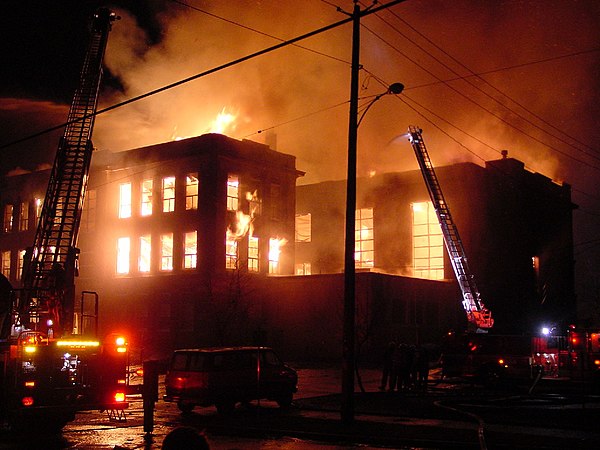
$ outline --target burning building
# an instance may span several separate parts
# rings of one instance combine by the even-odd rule
[[[274,345],[295,358],[334,358],[341,352],[345,181],[332,181],[296,187],[296,180],[304,174],[295,168],[295,158],[251,141],[239,141],[215,133],[117,153],[95,152],[78,243],[81,252],[77,290],[98,292],[104,331],[126,331],[146,354],[162,354],[177,346],[260,343]],[[481,167],[467,162],[438,168],[438,175],[461,235],[485,302],[495,315],[497,331],[523,333],[541,321],[564,318],[574,311],[573,260],[570,188],[524,169],[523,163],[507,157]],[[448,329],[466,325],[458,288],[443,246],[443,239],[419,172],[388,173],[359,180],[356,221],[357,319],[360,345],[381,346],[391,337],[412,342],[433,340]],[[31,244],[49,171],[2,177],[0,201],[3,209],[3,231],[0,235],[2,270],[15,287],[19,285],[25,249]]]
[[[504,333],[534,333],[544,323],[560,324],[574,319],[575,310],[572,211],[570,185],[556,183],[543,175],[526,170],[523,163],[509,157],[506,151],[500,160],[488,161],[484,167],[467,162],[436,168],[443,191],[458,228],[473,272],[485,303],[495,317],[494,331]],[[389,173],[358,180],[355,237],[355,257],[357,270],[457,283],[444,244],[442,232],[421,173],[417,170],[399,173]],[[344,263],[344,182],[326,182],[297,188],[296,273],[335,273],[341,271]],[[422,327],[438,326],[436,313],[426,312],[426,298],[416,300],[421,304],[421,312],[416,314]],[[440,302],[454,302],[459,309],[461,296],[457,289],[452,298],[437,297]]]

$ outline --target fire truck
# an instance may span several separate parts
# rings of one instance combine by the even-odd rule
[[[465,311],[468,323],[466,333],[449,332],[443,339],[442,376],[476,377],[488,384],[502,377],[532,377],[538,367],[537,362],[534,358],[534,354],[542,354],[542,343],[530,337],[520,336],[492,335],[488,334],[494,323],[490,310],[485,307],[475,281],[475,277],[468,264],[464,247],[444,196],[419,128],[411,125],[408,130],[408,135],[442,231],[447,252],[462,294],[462,305]]]
[[[58,430],[74,418],[77,411],[97,409],[119,414],[128,406],[125,395],[128,357],[126,337],[114,333],[98,339],[98,295],[93,292],[81,292],[81,298],[75,299],[75,278],[78,268],[77,239],[93,149],[91,140],[102,73],[102,63],[112,23],[118,18],[112,11],[103,8],[96,11],[90,22],[90,39],[79,81],[70,109],[64,132],[59,142],[36,231],[33,246],[27,249],[24,258],[21,289],[13,289],[5,277],[0,283],[0,418],[14,428]]]
[[[462,293],[462,304],[467,316],[469,331],[485,333],[492,327],[494,322],[490,312],[484,305],[473,274],[468,265],[465,251],[456,226],[451,216],[450,211],[443,194],[421,134],[421,130],[417,127],[410,125],[408,132],[410,141],[413,148],[439,222],[444,238],[445,246]]]
[[[488,334],[494,323],[491,313],[484,305],[475,282],[475,278],[468,265],[466,255],[456,226],[451,215],[429,156],[419,128],[411,125],[408,130],[408,135],[441,227],[447,252],[462,293],[462,304],[467,316],[468,325],[466,333],[449,332],[443,339],[442,376],[454,376],[478,378],[486,383],[494,382],[502,378],[538,378],[542,376],[556,377],[563,376],[573,379],[586,377],[600,387],[600,332],[596,330],[581,330],[571,326],[565,335],[547,335],[533,336]]]

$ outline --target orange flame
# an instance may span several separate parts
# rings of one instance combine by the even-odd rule
[[[227,240],[232,241],[236,240],[241,240],[249,232],[252,236],[253,229],[252,220],[252,216],[246,214],[238,210],[236,213],[236,220],[234,224],[228,226],[227,231]]]
[[[179,135],[177,126],[176,124],[170,139],[177,141],[200,135],[204,133],[215,133],[228,135],[236,130],[237,126],[236,121],[238,117],[237,113],[230,112],[224,107],[210,124],[210,126],[202,130],[198,126],[197,131],[193,131],[191,135]]]
[[[286,245],[288,239],[282,238],[271,238],[269,242],[269,261],[274,262],[279,262],[280,252],[281,254],[281,248]]]

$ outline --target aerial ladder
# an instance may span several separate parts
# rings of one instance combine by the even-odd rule
[[[99,341],[96,327],[92,333],[85,333],[80,323],[74,331],[75,286],[78,258],[77,239],[90,169],[93,148],[91,140],[98,100],[103,58],[112,24],[118,17],[108,9],[100,8],[93,16],[90,29],[90,39],[79,81],[70,109],[64,133],[59,142],[32,247],[26,250],[22,274],[23,288],[13,290],[10,300],[11,320],[10,327],[0,326],[0,420],[7,421],[11,426],[26,429],[49,428],[55,431],[74,419],[76,411],[89,410],[109,411],[109,417],[123,417],[122,412],[128,405],[125,398],[128,359],[127,343],[124,337],[112,332]],[[95,300],[94,317],[97,325],[98,297],[93,295]],[[80,319],[84,312],[82,296]]]
[[[74,280],[78,265],[77,239],[89,173],[93,148],[91,139],[97,107],[103,59],[112,22],[118,17],[108,9],[101,8],[95,13],[91,25],[89,44],[80,76],[79,86],[75,92],[68,116],[66,127],[59,143],[42,208],[33,244],[25,253],[22,281],[25,295],[19,301],[18,314],[23,326],[37,330],[48,327],[50,322],[54,336],[72,333],[75,301]],[[45,301],[39,300],[46,295]]]
[[[486,309],[480,297],[480,293],[475,282],[475,278],[468,265],[465,251],[456,226],[453,220],[436,175],[421,134],[422,130],[415,126],[411,125],[408,130],[409,140],[413,148],[439,222],[442,231],[447,252],[462,293],[462,304],[467,316],[469,331],[486,332],[492,327],[494,322],[490,310]]]

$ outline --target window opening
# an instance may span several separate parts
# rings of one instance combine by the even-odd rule
[[[373,214],[373,208],[363,208],[356,210],[355,227],[355,267],[360,268],[370,268],[374,267],[374,237]]]
[[[295,242],[299,243],[304,242],[311,242],[311,214],[310,213],[306,214],[297,214],[295,220]]]
[[[248,271],[253,272],[259,272],[259,238],[254,236],[250,236],[248,240]]]
[[[4,232],[11,232],[13,229],[13,210],[14,208],[12,204],[6,204],[4,210],[3,228]]]
[[[146,179],[142,181],[141,190],[141,216],[148,216],[152,215],[152,199],[153,183],[153,179]]]
[[[414,276],[429,279],[440,280],[444,278],[444,263],[443,259],[444,251],[444,245],[442,231],[437,218],[432,202],[420,202],[411,204],[412,213],[413,231],[413,270]]]
[[[238,241],[232,238],[227,235],[226,240],[226,269],[237,269],[238,253]]]
[[[193,231],[191,232],[186,232],[184,238],[184,254],[183,269],[193,269],[197,267],[197,231]]]
[[[18,251],[18,264],[16,276],[17,280],[19,280],[22,278],[22,274],[24,265],[24,261],[26,250],[23,249]]]
[[[295,274],[298,275],[311,275],[311,263],[309,262],[305,262],[303,263],[299,263],[295,264]]]
[[[175,209],[175,184],[176,180],[174,176],[163,178],[162,183],[162,192],[163,208],[163,212],[173,212]]]
[[[229,175],[227,183],[227,210],[232,211],[237,211],[239,207],[239,179],[237,175]]]
[[[196,210],[198,207],[198,177],[197,173],[191,173],[186,176],[186,210]]]
[[[269,262],[269,274],[280,274],[280,262],[281,248],[287,243],[287,239],[270,238],[269,243],[269,256],[268,254]]]
[[[161,271],[173,271],[173,234],[171,233],[161,234]]]
[[[150,272],[151,268],[151,235],[144,235],[140,237],[140,250],[138,266],[138,271],[145,273]]]
[[[127,182],[129,183],[124,183],[120,184],[120,189],[119,212],[119,218],[127,218],[131,217],[132,210],[132,206],[131,201],[132,203],[131,188],[131,183]]]
[[[28,229],[29,221],[29,206],[28,202],[22,202],[21,204],[20,202],[19,221],[19,231],[25,231]]]
[[[11,259],[11,251],[3,251],[2,254],[2,259],[1,263],[2,267],[2,274],[8,279],[10,279]]]
[[[117,274],[128,274],[129,272],[130,243],[130,237],[122,237],[117,240]]]

